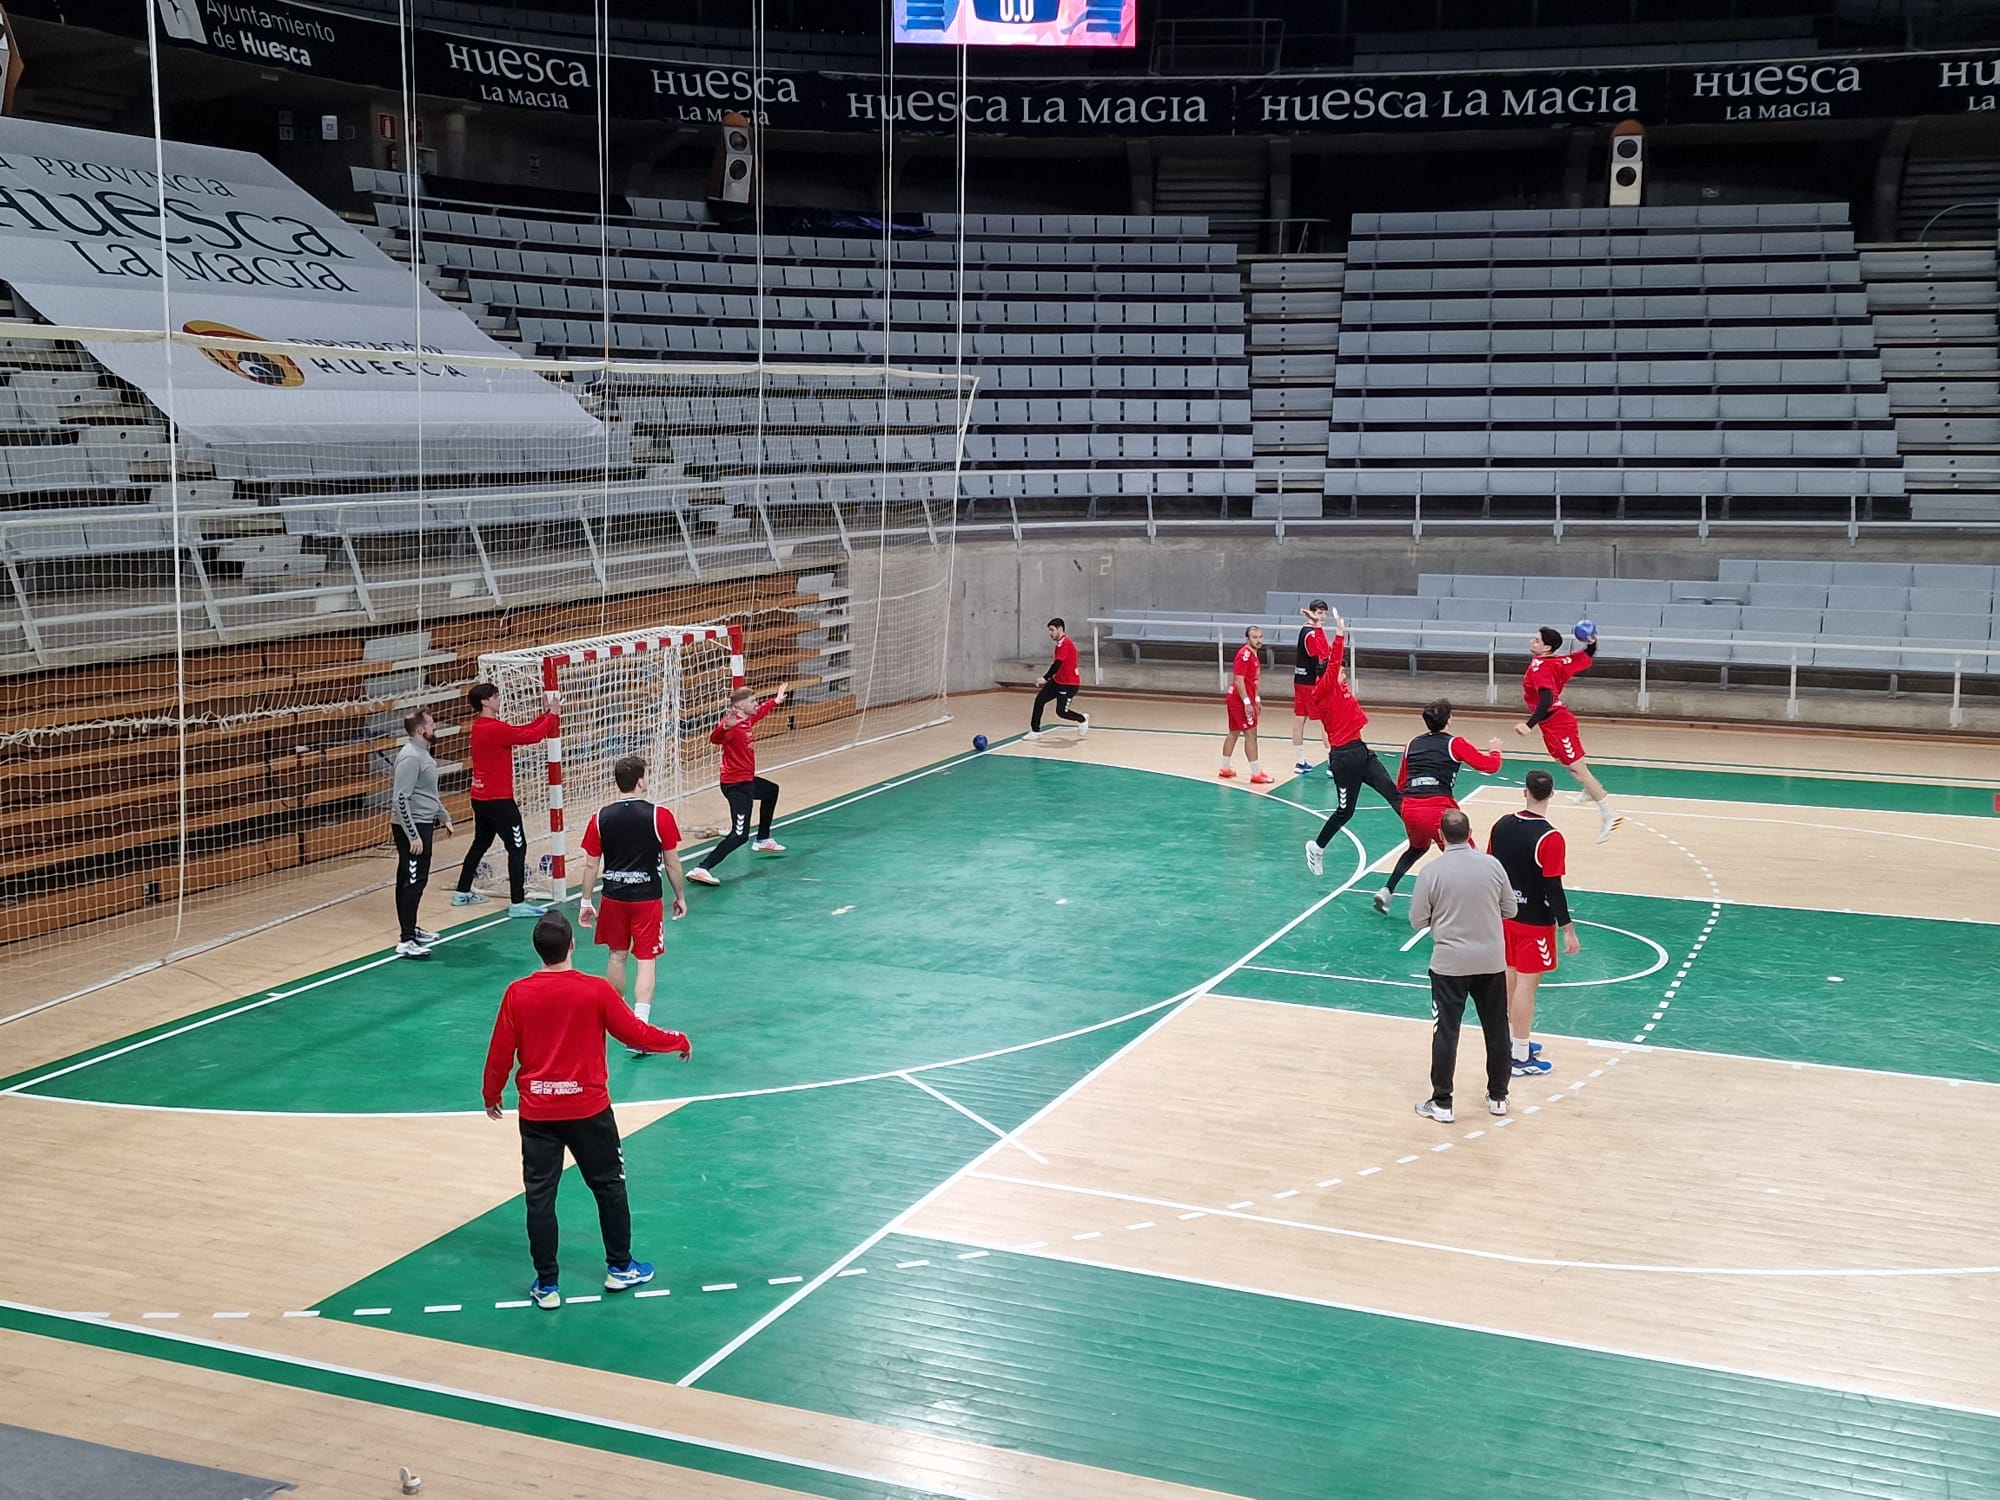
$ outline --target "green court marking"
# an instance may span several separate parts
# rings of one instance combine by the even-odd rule
[[[1863,1396],[997,1252],[969,1263],[955,1259],[960,1246],[895,1235],[882,1248],[900,1258],[932,1261],[892,1282],[863,1278],[829,1283],[721,1365],[703,1382],[709,1389],[1270,1500],[1403,1500],[1424,1495],[1530,1500],[1546,1497],[1889,1495],[1957,1500],[2000,1494],[2000,1419]]]
[[[839,1470],[805,1461],[570,1412],[202,1340],[55,1315],[9,1303],[0,1303],[0,1328],[30,1335],[482,1426],[683,1468],[845,1500],[943,1500],[939,1492],[903,1485],[879,1475]]]
[[[1045,1039],[1155,1003],[1203,980],[1252,946],[1313,895],[1298,878],[1297,853],[1312,817],[1280,803],[1149,773],[986,755],[806,821],[782,858],[739,855],[723,867],[723,888],[692,891],[690,917],[670,926],[654,1019],[691,1033],[697,1049],[687,1069],[611,1054],[614,1098],[705,1096],[891,1072]],[[330,983],[203,1025],[159,1028],[151,1045],[98,1049],[91,1065],[35,1083],[79,1058],[16,1076],[7,1085],[69,1098],[180,1107],[342,1113],[473,1109],[497,999],[507,983],[534,967],[527,922],[503,922],[444,945],[429,963],[382,962]],[[601,971],[601,950],[584,944],[579,962]],[[1295,891],[1299,905],[1245,893]],[[1227,852],[1229,880],[1219,887],[1215,861]]]

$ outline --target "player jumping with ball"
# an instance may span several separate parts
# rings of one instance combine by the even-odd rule
[[[1538,726],[1549,755],[1569,770],[1589,799],[1596,803],[1600,816],[1599,844],[1605,842],[1624,820],[1612,808],[1605,788],[1588,767],[1577,719],[1561,700],[1564,686],[1576,675],[1592,667],[1599,644],[1595,630],[1588,621],[1578,621],[1577,632],[1581,653],[1560,653],[1563,635],[1552,627],[1542,626],[1529,642],[1530,659],[1523,678],[1523,697],[1532,712],[1515,730],[1522,737]]]

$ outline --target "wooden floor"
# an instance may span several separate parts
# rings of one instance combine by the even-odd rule
[[[1550,1039],[1560,1073],[1522,1083],[1505,1124],[1465,1108],[1448,1128],[1414,1116],[1429,1028],[1411,1017],[1287,1003],[1256,993],[1244,961],[1187,997],[890,1226],[976,1251],[1010,1250],[1087,1265],[2000,1417],[2000,1199],[1989,1165],[2000,1152],[2000,1089],[1951,1069],[1874,1071],[1648,1046],[1630,1037]],[[0,1326],[11,1422],[168,1457],[287,1479],[304,1497],[390,1494],[399,1464],[417,1469],[432,1496],[661,1494],[661,1444],[678,1441],[766,1466],[763,1479],[677,1467],[666,1482],[676,1495],[945,1493],[1002,1497],[1190,1495],[1199,1487],[827,1410],[813,1410],[329,1318],[292,1317],[519,1195],[513,1131],[483,1119],[468,1075],[465,1111],[346,1117],[149,1108],[0,1091],[13,1164],[0,1185],[0,1301],[68,1320]],[[1993,776],[1990,744],[1590,723],[1591,757],[1631,821],[1600,848],[1592,810],[1559,803],[1554,816],[1572,833],[1573,889],[1610,895],[1991,924],[2000,908],[2000,823],[1989,816],[1619,793],[1621,766],[1770,771],[1943,787]],[[356,899],[0,1026],[0,1075],[16,1075],[380,953],[390,927],[387,892]],[[1095,732],[1058,731],[1000,753],[1214,781],[1220,712],[1205,704],[1089,698]],[[956,756],[975,730],[999,739],[1024,727],[1025,698],[994,693],[957,701],[957,722],[795,768],[784,777],[787,810],[833,801]],[[248,1351],[207,1368],[61,1334],[106,1325]],[[514,1417],[530,1409],[608,1436],[603,1444],[540,1435]],[[494,919],[447,905],[435,880],[424,924],[445,931]],[[1325,777],[1271,788],[1309,826]],[[1319,910],[1337,877],[1275,898],[1286,912]],[[628,1134],[674,1111],[665,1101],[619,1107]],[[1519,794],[1494,784],[1467,801],[1483,823]],[[1379,870],[1396,851],[1379,821],[1361,863]],[[1385,746],[1418,729],[1385,711],[1370,728]],[[443,1416],[415,1394],[445,1390],[472,1402]],[[381,1381],[368,1395],[344,1394],[329,1369]],[[1454,727],[1478,741],[1507,722],[1467,715]],[[1468,1047],[1459,1099],[1481,1097]],[[1263,760],[1285,771],[1290,747],[1277,742]]]

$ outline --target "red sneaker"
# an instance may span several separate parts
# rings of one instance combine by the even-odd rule
[[[1224,767],[1218,773],[1219,778],[1224,779],[1235,779],[1236,773],[1232,767]]]
[[[1268,774],[1261,772],[1250,777],[1249,782],[1253,785],[1268,785],[1274,783],[1275,778]]]

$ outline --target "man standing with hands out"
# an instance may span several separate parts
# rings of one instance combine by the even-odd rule
[[[782,684],[772,698],[750,707],[756,693],[747,687],[734,690],[722,718],[708,738],[722,749],[721,790],[730,809],[730,831],[688,875],[689,881],[712,887],[721,884],[713,869],[747,841],[755,852],[784,853],[784,847],[771,836],[779,786],[757,775],[753,734],[756,724],[788,698],[789,682]],[[753,809],[758,819],[756,838],[751,841],[749,831]]]
[[[1239,736],[1243,738],[1251,769],[1250,784],[1269,786],[1275,779],[1263,771],[1259,758],[1258,725],[1261,715],[1260,681],[1263,634],[1261,627],[1249,626],[1245,633],[1245,642],[1235,654],[1226,702],[1227,729],[1222,752],[1222,766],[1218,774],[1221,779],[1234,779],[1233,755]]]
[[[467,691],[467,702],[472,714],[468,732],[472,770],[470,792],[475,832],[462,865],[453,906],[480,904],[487,899],[472,888],[480,862],[496,837],[503,843],[508,863],[511,917],[539,917],[548,908],[528,902],[526,895],[526,839],[522,816],[514,795],[514,748],[542,742],[557,731],[559,722],[554,711],[559,696],[553,691],[544,694],[544,713],[525,725],[515,726],[503,718],[500,690],[494,683],[480,682]]]
[[[1504,924],[1517,910],[1516,894],[1500,862],[1472,847],[1470,819],[1455,807],[1439,819],[1445,852],[1420,873],[1413,894],[1410,922],[1418,934],[1429,929],[1433,947],[1429,968],[1434,1020],[1430,1095],[1415,1106],[1416,1113],[1441,1123],[1453,1123],[1453,1088],[1459,1032],[1468,997],[1476,1007],[1485,1041],[1488,1113],[1506,1116],[1510,1081]]]

